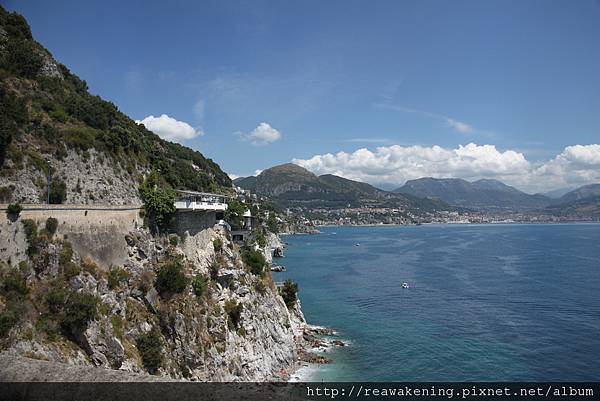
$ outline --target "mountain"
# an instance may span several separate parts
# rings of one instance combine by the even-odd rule
[[[557,199],[561,197],[569,192],[573,191],[576,188],[572,187],[563,187],[565,188],[561,188],[554,190],[542,193],[540,194],[552,199]]]
[[[596,197],[600,197],[600,184],[590,184],[578,188],[565,194],[555,201],[556,204],[563,204]]]
[[[546,208],[547,211],[555,215],[564,216],[568,216],[587,217],[591,216],[595,218],[600,218],[600,184],[592,184],[580,187],[566,194],[554,201],[551,205]]]
[[[218,165],[198,152],[181,145],[163,140],[119,111],[117,106],[89,93],[87,84],[63,65],[57,62],[45,48],[33,39],[30,28],[23,17],[15,13],[8,13],[0,6],[0,127],[0,202],[15,202],[38,203],[44,199],[48,172],[52,175],[52,191],[58,191],[57,200],[70,203],[139,203],[138,183],[142,175],[153,169],[158,170],[163,181],[171,187],[195,190],[206,190],[231,187],[231,181]]]
[[[268,196],[285,206],[298,205],[313,207],[336,208],[349,206],[356,207],[367,205],[381,207],[402,207],[414,210],[434,210],[449,209],[448,205],[436,200],[426,199],[420,199],[411,195],[394,193],[378,189],[368,184],[329,174],[318,176],[298,165],[289,163],[270,168],[265,170],[255,177],[247,177],[234,180],[235,185],[261,195]]]
[[[529,195],[497,180],[485,179],[472,182],[457,178],[440,179],[428,177],[409,181],[403,186],[393,191],[399,193],[405,193],[420,197],[434,198],[439,199],[451,205],[481,210],[510,210],[533,209],[544,207],[550,204],[550,199],[542,195]]]

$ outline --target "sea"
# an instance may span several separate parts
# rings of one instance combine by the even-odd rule
[[[600,224],[522,224],[450,225],[356,227],[329,227],[321,229],[322,234],[283,236],[288,245],[284,258],[276,260],[287,268],[286,272],[273,274],[276,281],[291,279],[299,284],[299,296],[306,319],[311,324],[333,328],[348,346],[330,349],[325,355],[333,362],[305,372],[301,380],[312,381],[598,381],[600,377]]]

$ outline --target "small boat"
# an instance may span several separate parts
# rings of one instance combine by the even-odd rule
[[[358,243],[356,243],[355,246],[360,246],[360,244]]]
[[[281,265],[273,265],[270,270],[274,272],[284,272],[286,271],[286,267]]]
[[[408,283],[404,282],[403,282],[401,286],[403,289],[408,289],[409,287]]]

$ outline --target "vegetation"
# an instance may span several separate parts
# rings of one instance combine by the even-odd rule
[[[98,298],[93,295],[85,293],[71,292],[68,297],[63,309],[64,313],[60,323],[62,329],[67,337],[74,338],[86,329],[89,322],[97,317]]]
[[[183,292],[187,286],[188,280],[184,274],[182,262],[180,258],[175,258],[161,265],[157,274],[154,285],[157,290],[163,297]]]
[[[259,247],[264,248],[267,246],[267,241],[265,236],[262,232],[258,232],[256,236],[256,243],[257,243]]]
[[[159,177],[157,171],[152,171],[140,186],[140,192],[148,218],[149,218],[153,229],[165,229],[175,211],[175,194],[171,189],[162,187],[159,182]]]
[[[279,233],[279,229],[277,219],[274,213],[270,212],[267,221],[267,227],[270,232],[277,234]]]
[[[39,245],[37,224],[34,220],[30,219],[25,219],[21,221],[24,228],[24,233],[28,244],[27,253],[30,257],[38,253],[38,245]]]
[[[298,285],[289,279],[284,282],[284,285],[280,289],[280,293],[288,309],[292,308],[295,304],[297,300]]]
[[[137,340],[136,344],[145,368],[152,374],[155,374],[162,365],[163,361],[163,342],[162,337],[159,331],[155,326],[148,332],[140,335]]]
[[[66,200],[66,186],[65,182],[61,179],[54,176],[51,181],[49,199],[50,204],[63,204]]]
[[[108,283],[109,289],[113,290],[119,287],[120,285],[128,280],[131,275],[121,267],[117,267],[110,270],[108,274]]]
[[[208,287],[208,282],[207,278],[200,274],[195,276],[192,282],[192,287],[194,294],[198,297],[202,296],[206,291]]]
[[[58,221],[56,218],[50,217],[46,220],[45,224],[45,228],[47,233],[51,236],[55,234],[58,227]]]
[[[137,179],[139,170],[154,169],[159,171],[170,188],[184,188],[200,191],[214,191],[217,187],[230,188],[232,180],[211,160],[206,158],[200,153],[184,146],[164,140],[121,113],[115,105],[89,93],[87,84],[62,65],[54,62],[50,54],[32,38],[30,28],[23,17],[15,13],[9,13],[0,6],[0,26],[5,33],[0,56],[0,135],[0,168],[8,155],[24,150],[31,140],[48,154],[54,154],[57,158],[64,157],[67,150],[82,152],[95,149],[114,161],[113,165]],[[33,135],[27,138],[28,143],[23,142],[23,132]],[[56,71],[52,74],[48,73],[48,69]],[[23,86],[28,91],[20,91]]]
[[[15,203],[13,204],[9,204],[7,208],[7,215],[14,215],[18,216],[23,209],[21,205],[19,203]]]
[[[174,234],[173,234],[169,236],[169,242],[171,246],[177,246],[178,244],[178,236]]]
[[[243,227],[243,215],[246,211],[246,207],[237,199],[229,199],[227,202],[228,206],[225,212],[224,217],[227,222],[233,227],[238,229]]]
[[[14,326],[18,324],[23,314],[23,307],[24,301],[29,292],[26,280],[20,269],[11,268],[0,262],[0,294],[5,298],[5,305],[0,314],[0,338],[6,337]]]
[[[13,268],[9,268],[7,273],[4,276],[2,282],[2,287],[1,289],[3,294],[15,294],[18,296],[25,296],[28,294],[29,290],[27,286],[26,280],[22,273],[17,269]]]
[[[264,271],[267,264],[263,254],[257,250],[251,249],[246,249],[243,253],[243,259],[246,264],[249,268],[252,273],[256,275],[261,275]]]
[[[238,303],[234,300],[226,300],[224,307],[225,311],[228,317],[228,324],[231,329],[238,328],[241,318],[241,314],[243,309],[243,305]]]
[[[213,240],[213,246],[214,250],[216,253],[220,253],[222,250],[222,245],[223,247],[222,241],[218,238],[217,238]]]
[[[67,288],[64,281],[60,280],[56,280],[50,288],[46,296],[46,303],[48,310],[44,320],[55,322],[65,336],[70,339],[77,342],[81,333],[87,328],[89,322],[97,318],[99,301],[97,297],[91,294],[78,292]],[[52,327],[52,325],[47,326]]]

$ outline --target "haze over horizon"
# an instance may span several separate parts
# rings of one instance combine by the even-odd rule
[[[317,174],[330,173],[388,188],[400,186],[407,180],[424,177],[477,179],[493,178],[530,193],[600,182],[600,81],[597,76],[600,69],[600,2],[591,0],[572,2],[505,1],[499,2],[458,1],[450,3],[427,1],[366,3],[357,1],[282,3],[272,1],[177,3],[166,7],[158,1],[84,3],[73,1],[29,2],[3,1],[8,10],[20,12],[30,21],[34,36],[61,61],[88,82],[92,92],[115,103],[121,110],[162,137],[198,149],[234,176],[245,176],[275,165],[292,161]]]

